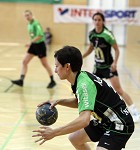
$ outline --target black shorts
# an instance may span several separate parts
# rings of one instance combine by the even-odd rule
[[[43,42],[39,43],[32,43],[28,50],[28,53],[38,56],[40,58],[46,57],[47,56],[46,47],[45,43]]]
[[[99,142],[98,145],[99,146],[105,148],[109,150],[122,150],[120,149],[125,148],[126,143],[132,134],[120,134],[116,132],[110,131],[108,131],[102,128],[101,125],[97,124],[93,121],[90,121],[90,123],[85,129],[85,130],[87,134],[91,140],[91,141],[95,142]]]
[[[102,68],[102,69],[94,67],[94,69],[93,74],[94,74],[99,77],[103,79],[104,78],[108,79],[114,77],[114,76],[118,76],[118,72],[116,71],[112,72],[110,68]]]

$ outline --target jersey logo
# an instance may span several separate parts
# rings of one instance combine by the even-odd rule
[[[98,83],[102,86],[103,81],[101,81],[103,80],[98,77],[94,75],[94,76],[97,78],[93,80]],[[97,79],[97,80],[96,81],[96,79]]]
[[[121,112],[126,115],[130,114],[129,113],[128,109],[126,108],[123,110],[121,107]]]

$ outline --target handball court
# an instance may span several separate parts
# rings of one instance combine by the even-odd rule
[[[25,48],[23,44],[13,43],[0,43],[0,107],[0,120],[0,150],[67,150],[74,150],[74,149],[68,140],[68,135],[60,136],[46,142],[41,146],[34,142],[35,138],[32,137],[32,130],[37,129],[40,125],[37,121],[35,117],[36,106],[40,103],[49,99],[69,98],[74,96],[67,81],[61,81],[57,75],[58,74],[54,74],[55,79],[58,85],[51,89],[46,88],[49,79],[48,75],[45,70],[41,65],[40,62],[36,57],[30,62],[27,75],[25,81],[24,88],[15,85],[8,89],[11,84],[10,79],[17,79],[19,76],[21,64],[23,58],[25,53]],[[120,77],[120,81],[124,89],[129,93],[136,105],[140,112],[140,101],[139,97],[140,93],[140,66],[139,61],[140,55],[139,51],[140,45],[136,45],[135,47],[120,48],[120,57],[118,65],[118,69]],[[55,127],[63,125],[69,122],[73,119],[77,117],[78,113],[79,112],[75,109],[66,108],[68,107],[57,106],[58,112],[58,119],[52,127]],[[139,136],[140,128],[140,123],[137,123],[136,126],[135,131],[133,135],[127,144],[126,150],[139,150],[140,134]],[[53,56],[55,51],[62,47],[62,45],[52,45],[52,46],[48,53],[48,60],[50,63],[54,72],[54,60]],[[85,70],[92,71],[93,65],[93,53],[88,57],[84,61],[83,69]],[[96,143],[90,143],[92,149],[96,149],[95,148]],[[82,52],[86,49],[85,46],[79,46]]]

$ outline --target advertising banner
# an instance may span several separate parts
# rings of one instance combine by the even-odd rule
[[[54,22],[57,23],[92,23],[92,18],[93,14],[97,12],[101,12],[104,14],[106,21],[107,24],[119,24],[136,25],[140,25],[140,8],[136,8],[120,9],[102,9],[92,8],[87,6],[69,5],[54,5]]]

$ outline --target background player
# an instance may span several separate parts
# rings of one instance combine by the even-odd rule
[[[84,58],[90,54],[94,49],[95,51],[95,64],[93,73],[99,77],[101,78],[105,78],[110,80],[112,86],[125,101],[129,107],[129,109],[132,115],[134,122],[139,122],[140,120],[140,116],[130,96],[122,89],[119,79],[117,69],[117,64],[119,56],[119,49],[114,36],[111,31],[108,30],[108,28],[106,28],[104,22],[105,22],[105,18],[103,14],[99,12],[98,12],[94,14],[92,18],[94,23],[95,28],[91,31],[89,35],[90,45],[86,52],[83,54],[83,58]],[[114,60],[111,53],[111,50],[112,46],[115,52],[115,55]]]
[[[17,85],[22,86],[23,86],[24,83],[24,79],[27,72],[28,67],[28,63],[31,61],[34,56],[38,56],[39,60],[40,58],[41,63],[45,69],[46,69],[49,75],[51,81],[50,82],[47,87],[48,88],[53,88],[56,84],[53,78],[53,74],[50,66],[46,58],[46,48],[44,40],[45,40],[44,35],[44,33],[41,26],[37,20],[35,19],[34,18],[31,11],[30,10],[26,10],[24,13],[24,15],[26,19],[29,23],[28,24],[28,30],[31,40],[31,42],[25,46],[28,47],[28,50],[23,60],[21,72],[20,79],[18,80],[13,80],[12,82]]]

